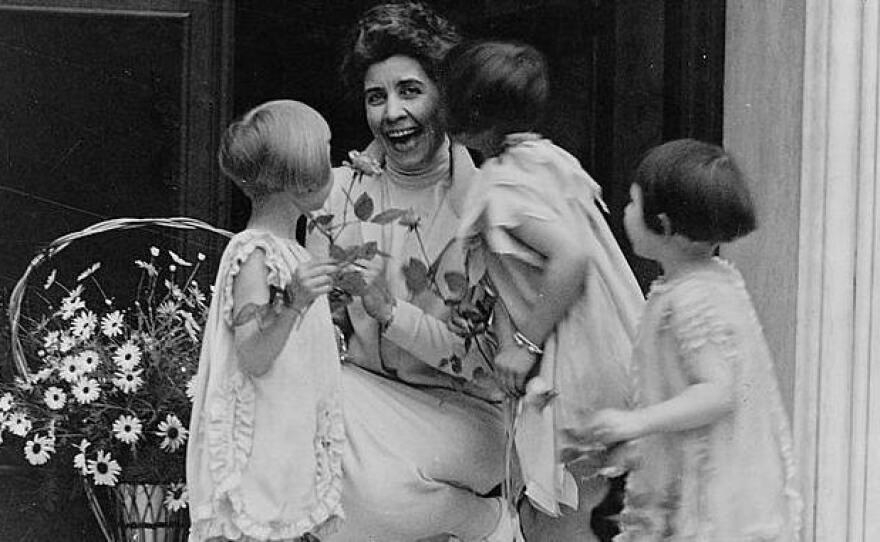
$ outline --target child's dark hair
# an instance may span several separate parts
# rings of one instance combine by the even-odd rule
[[[348,37],[346,51],[340,70],[343,82],[348,91],[359,94],[362,89],[364,77],[370,66],[396,55],[405,55],[417,60],[430,78],[436,83],[440,63],[448,51],[462,39],[452,23],[423,3],[411,0],[404,0],[379,4],[365,11],[351,30]]]
[[[278,100],[262,104],[247,112],[238,120],[231,123],[221,138],[218,159],[221,171],[233,180],[240,189],[252,199],[259,198],[291,188],[300,193],[311,193],[323,188],[330,179],[331,175],[329,144],[331,135],[325,119],[316,111],[304,103],[288,100]]]
[[[671,233],[683,235],[692,240],[717,243],[730,241],[748,234],[756,228],[755,210],[745,177],[731,156],[719,146],[691,139],[681,139],[665,143],[649,151],[636,169],[634,182],[642,189],[644,218],[647,226],[656,233],[664,233],[659,215],[664,214],[669,218]]]
[[[444,61],[441,83],[447,104],[449,130],[450,134],[477,133],[490,129],[500,135],[516,132],[534,131],[542,116],[549,96],[549,79],[547,63],[543,55],[535,48],[527,44],[511,41],[480,40],[462,44],[452,49]]]

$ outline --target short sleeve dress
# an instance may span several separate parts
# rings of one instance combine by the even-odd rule
[[[192,526],[189,540],[198,542],[220,536],[234,540],[294,540],[308,532],[319,536],[332,529],[341,516],[341,463],[345,432],[339,404],[340,363],[326,297],[317,298],[295,325],[280,355],[266,374],[256,377],[241,371],[234,347],[232,284],[242,264],[254,250],[264,251],[270,287],[286,288],[297,266],[311,256],[293,240],[250,228],[233,237],[222,256],[202,346],[191,421],[191,439],[186,456]]]
[[[652,287],[634,354],[634,366],[639,382],[639,403],[645,406],[668,400],[698,380],[704,370],[725,371],[731,379],[734,398],[733,410],[718,422],[685,432],[655,434],[635,442],[636,467],[628,477],[620,541],[670,541],[791,542],[799,540],[801,508],[790,429],[777,384],[773,360],[740,273],[730,264],[717,258],[708,266],[668,281],[659,278]],[[701,356],[701,351],[710,346],[722,356]]]
[[[471,261],[482,263],[515,324],[530,319],[531,307],[540,302],[538,291],[544,263],[542,255],[513,236],[510,231],[528,219],[558,223],[573,232],[590,254],[590,263],[584,278],[583,292],[544,343],[539,376],[559,394],[548,404],[522,402],[516,428],[516,446],[528,498],[542,511],[554,517],[561,514],[560,503],[576,509],[579,503],[574,479],[561,458],[579,453],[578,476],[591,476],[607,464],[595,445],[569,437],[581,433],[592,413],[602,408],[629,408],[634,386],[629,369],[632,346],[645,299],[601,211],[600,187],[582,168],[576,158],[536,133],[509,134],[505,152],[481,165],[481,180],[471,191],[459,230],[471,252]]]

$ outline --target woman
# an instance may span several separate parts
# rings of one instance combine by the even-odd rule
[[[349,166],[335,169],[335,191],[328,202],[328,211],[338,218],[352,215],[351,203],[365,193],[374,201],[375,213],[389,209],[412,210],[411,227],[394,222],[386,225],[358,221],[346,227],[336,244],[348,246],[374,241],[390,258],[375,257],[364,274],[370,284],[367,294],[347,305],[351,331],[343,377],[345,423],[349,446],[343,461],[344,474],[343,505],[346,519],[341,530],[326,541],[388,541],[441,540],[450,534],[464,541],[513,541],[512,521],[500,498],[487,496],[504,478],[504,428],[498,399],[472,382],[474,371],[484,363],[478,352],[466,350],[464,342],[447,329],[448,308],[444,301],[453,293],[438,279],[439,289],[417,286],[410,271],[437,265],[439,278],[449,271],[465,273],[462,249],[454,240],[462,204],[476,169],[465,148],[450,143],[443,129],[435,70],[446,51],[460,39],[450,24],[421,3],[381,4],[365,12],[355,27],[342,70],[345,83],[363,97],[367,122],[375,139],[357,161],[374,161],[382,167],[373,173]],[[326,255],[326,241],[318,234],[309,237],[310,251]]]

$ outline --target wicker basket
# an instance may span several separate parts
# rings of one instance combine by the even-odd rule
[[[107,542],[137,541],[168,542],[182,541],[186,539],[188,528],[188,515],[186,510],[169,512],[162,505],[165,490],[161,486],[148,484],[133,484],[121,482],[117,486],[98,491],[84,480],[85,493],[92,511]],[[12,360],[17,373],[24,378],[29,376],[28,366],[20,339],[21,307],[31,274],[39,266],[55,256],[75,241],[99,234],[122,230],[160,227],[181,230],[201,230],[217,234],[227,239],[232,237],[233,233],[213,226],[199,220],[185,217],[165,218],[123,218],[105,221],[55,239],[31,261],[11,293],[8,308]]]

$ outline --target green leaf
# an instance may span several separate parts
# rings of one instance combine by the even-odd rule
[[[329,248],[329,256],[335,260],[344,261],[347,259],[347,251],[343,248],[336,244],[332,244]]]
[[[415,258],[411,258],[402,268],[407,288],[414,294],[418,294],[427,288],[429,284],[428,270],[423,262]]]
[[[334,214],[324,214],[326,215],[321,215],[314,217],[314,222],[322,226],[326,226],[330,224],[334,218]]]
[[[444,278],[452,296],[461,300],[466,295],[468,288],[467,277],[463,274],[456,271],[449,271],[444,274]]]
[[[371,222],[382,225],[388,224],[402,217],[407,214],[406,210],[394,208],[384,210],[372,218]]]
[[[341,272],[336,278],[335,286],[350,295],[355,296],[363,296],[366,292],[367,284],[361,273],[356,270],[349,270]]]
[[[358,257],[362,259],[370,260],[377,255],[378,251],[378,246],[376,241],[370,241],[360,246]]]
[[[372,198],[364,191],[354,204],[354,212],[356,217],[360,220],[365,221],[369,220],[372,215],[374,208],[374,204]]]

